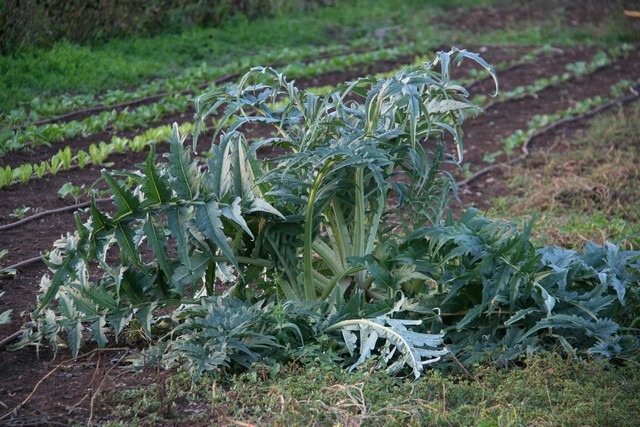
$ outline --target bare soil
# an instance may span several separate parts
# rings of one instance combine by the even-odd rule
[[[113,348],[105,352],[90,352],[76,361],[70,361],[69,355],[61,351],[56,360],[45,348],[38,354],[32,349],[13,352],[0,350],[0,425],[65,425],[75,422],[81,424],[108,418],[110,409],[106,403],[98,404],[94,397],[98,391],[126,388],[135,381],[137,385],[157,383],[157,373],[129,374],[118,366],[127,350]],[[465,122],[465,162],[471,164],[471,171],[486,167],[483,155],[500,150],[503,139],[517,130],[526,128],[533,115],[551,113],[571,106],[583,99],[608,93],[610,86],[624,79],[638,79],[640,75],[640,48],[628,56],[592,74],[543,90],[534,97],[495,103],[477,118]],[[75,203],[70,199],[61,199],[56,192],[66,182],[89,187],[99,178],[101,167],[75,169],[0,190],[0,226],[16,221],[13,215],[17,208],[30,207],[29,213],[63,207]],[[8,249],[9,253],[1,263],[6,266],[39,256],[52,247],[52,243],[63,234],[74,230],[72,211],[46,216],[18,227],[0,231],[0,249]],[[32,310],[41,276],[48,271],[42,262],[35,262],[19,268],[16,277],[9,279],[0,279],[0,292],[6,292],[0,301],[0,310],[13,309],[13,323],[0,327],[0,341],[16,331]],[[586,61],[597,52],[598,48],[577,46],[554,50],[530,63],[499,73],[501,89],[506,91],[532,83],[537,79],[564,73],[567,64],[581,60]],[[478,9],[476,15],[457,16],[455,24],[465,29],[481,30],[502,25],[513,25],[526,14],[528,20],[546,19],[542,10],[504,5]],[[488,209],[492,199],[505,194],[506,188],[498,169],[462,188],[460,209],[471,206]],[[75,138],[50,147],[41,146],[9,154],[0,159],[0,163],[14,166],[27,162],[38,162],[49,158],[67,144],[75,151],[96,142],[111,140],[112,131],[85,138]],[[314,87],[344,82],[363,75],[394,69],[411,60],[405,57],[403,61],[386,62],[344,73],[331,73],[299,82],[300,87]],[[518,58],[534,47],[463,46],[472,51],[483,51],[482,56],[492,64]],[[584,121],[557,129],[535,140],[532,149],[549,148],[557,138],[568,138],[585,126]],[[596,1],[581,9],[570,2],[560,2],[563,7],[571,12],[569,24],[598,20]],[[112,169],[131,169],[146,158],[147,152],[111,156]],[[192,110],[165,119],[149,126],[192,120]],[[494,90],[489,80],[473,87],[474,92],[488,94]],[[132,137],[136,130],[118,134]],[[532,3],[545,6],[545,1]],[[11,412],[24,401],[24,405]]]

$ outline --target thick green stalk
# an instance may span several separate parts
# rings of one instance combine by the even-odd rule
[[[364,168],[357,168],[355,172],[355,203],[354,222],[353,251],[352,256],[361,257],[365,255],[366,213],[366,208],[364,190]],[[364,287],[365,271],[359,271],[356,276],[356,281],[360,289]]]
[[[327,265],[334,275],[338,274],[347,267],[343,264],[344,259],[339,257],[335,250],[323,241],[318,239],[313,242],[312,247],[314,251]]]
[[[331,203],[331,214],[329,217],[329,222],[331,226],[329,232],[329,237],[335,242],[334,245],[340,259],[343,261],[351,254],[351,238],[344,215],[344,212],[340,203],[335,198]]]
[[[377,235],[382,219],[386,207],[387,197],[387,190],[385,185],[385,188],[380,190],[378,197],[378,205],[369,230],[366,248],[365,249],[365,253],[368,254],[373,252],[374,246],[377,241]]]

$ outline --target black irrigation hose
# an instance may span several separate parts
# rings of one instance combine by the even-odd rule
[[[44,211],[39,213],[22,219],[22,220],[0,226],[0,231],[4,231],[21,226],[34,220],[50,215],[88,207],[91,202],[84,202],[51,210]],[[5,273],[43,260],[42,256],[36,257],[21,261],[15,264],[0,269],[0,273]],[[103,203],[111,200],[111,198],[101,198],[94,201],[97,203]]]
[[[54,214],[61,213],[73,210],[84,208],[89,206],[91,202],[83,202],[77,204],[63,207],[55,209],[44,211],[31,216],[26,217],[21,220],[4,225],[0,225],[0,231],[5,231],[14,228],[18,227],[24,224],[43,217]],[[101,198],[99,199],[95,199],[95,203],[101,203],[106,202],[111,200],[111,198]]]
[[[35,263],[42,260],[43,259],[42,255],[37,257],[31,258],[1,269],[0,273],[4,273]]]
[[[108,106],[104,104],[89,108],[73,111],[57,116],[4,129],[1,131],[13,131],[31,126],[36,126],[59,121],[83,114],[89,114],[128,107],[135,106],[160,99],[164,97],[175,95],[184,95],[193,94],[193,90],[183,90],[171,93],[164,92]],[[212,81],[214,84],[219,85],[223,83],[227,83],[240,76],[241,72],[234,72],[222,76]],[[381,49],[379,48],[372,49],[362,48],[343,53],[342,55],[355,54],[370,52],[374,52]],[[315,60],[331,57],[336,55],[329,53],[314,56]],[[212,82],[208,82],[195,86],[199,89],[206,89]],[[278,67],[285,64],[273,64],[272,67]]]
[[[545,133],[550,131],[564,124],[584,119],[592,116],[610,108],[616,105],[621,105],[626,104],[640,98],[640,93],[635,93],[628,96],[615,99],[583,114],[558,120],[535,132],[526,139],[522,147],[522,154],[516,158],[509,161],[492,165],[482,169],[469,178],[457,183],[459,187],[465,186],[476,180],[480,177],[496,169],[510,166],[525,159],[530,155],[529,146],[533,140]]]
[[[0,351],[1,351],[6,347],[18,341],[20,338],[22,331],[18,331],[0,341]]]

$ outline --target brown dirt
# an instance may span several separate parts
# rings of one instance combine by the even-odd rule
[[[116,366],[124,353],[116,348],[103,352],[94,352],[72,363],[67,353],[61,352],[55,361],[47,351],[41,352],[40,359],[32,349],[10,352],[0,350],[0,418],[24,400],[29,400],[16,413],[0,419],[0,425],[66,425],[72,422],[86,424],[93,414],[93,419],[108,416],[108,409],[91,401],[96,391],[123,387],[134,378],[142,384],[153,384],[153,375],[131,377]],[[501,140],[518,129],[524,129],[533,115],[548,113],[574,105],[579,100],[608,92],[609,86],[623,79],[637,79],[640,74],[640,54],[636,52],[593,74],[540,92],[537,97],[497,103],[477,118],[465,123],[465,160],[474,171],[486,166],[483,155],[501,149]],[[31,211],[53,209],[72,204],[71,199],[61,200],[56,191],[66,182],[89,187],[100,175],[100,167],[92,167],[77,169],[0,190],[0,225],[16,221],[11,215],[17,207],[31,207]],[[73,215],[69,212],[44,217],[20,227],[0,232],[0,249],[8,249],[9,253],[1,262],[6,266],[43,254],[62,233],[74,231]],[[14,332],[32,309],[40,278],[47,270],[40,262],[20,268],[14,279],[0,279],[0,290],[7,293],[0,300],[0,312],[10,308],[14,309],[12,325],[0,326],[0,340]],[[580,60],[586,60],[596,52],[595,48],[577,47],[564,49],[538,59],[533,63],[499,74],[501,87],[506,91],[529,84],[539,78],[564,72],[566,64]],[[476,30],[512,25],[524,16],[531,20],[545,19],[548,8],[520,8],[521,2],[517,6],[506,5],[478,9],[476,15],[455,23],[463,28]],[[0,162],[14,166],[26,162],[37,162],[51,157],[59,148],[69,145],[73,150],[86,149],[93,142],[110,140],[112,132],[104,132],[87,138],[78,138],[48,147],[38,147],[6,155]],[[506,189],[499,170],[480,178],[461,191],[462,206],[489,207],[492,198],[504,194]],[[398,67],[399,62],[387,62],[345,73],[331,73],[300,82],[301,87],[320,86],[346,81],[365,74],[389,70]],[[584,8],[577,7],[575,2],[562,1],[563,19],[597,21],[597,0]],[[528,49],[487,46],[483,56],[492,64],[521,56]],[[563,127],[535,141],[534,146],[551,146],[556,137],[567,138],[583,127],[582,123]],[[146,153],[129,153],[108,158],[115,169],[127,169],[144,160]],[[153,125],[190,120],[193,110],[164,119]],[[474,88],[474,92],[488,93],[492,88],[486,83]],[[133,136],[137,131],[129,131],[119,135]],[[29,395],[37,385],[36,393]],[[545,1],[532,3],[545,5]]]

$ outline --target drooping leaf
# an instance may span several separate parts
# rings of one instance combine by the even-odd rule
[[[135,316],[138,319],[143,330],[146,334],[148,338],[152,338],[151,326],[151,322],[153,314],[157,304],[156,302],[149,302],[151,303],[146,303],[137,309]]]
[[[147,199],[144,204],[145,207],[152,206],[156,206],[167,203],[171,198],[171,194],[168,182],[166,178],[162,177],[157,169],[156,160],[155,145],[152,144],[148,155],[146,161],[142,166],[145,177],[142,181],[141,189]]]
[[[189,252],[190,245],[188,235],[188,224],[189,219],[187,215],[187,209],[184,207],[180,207],[176,206],[169,209],[167,213],[168,215],[168,226],[171,232],[171,236],[175,239],[178,255],[184,267],[189,271],[192,269],[191,264],[191,260]]]
[[[146,271],[142,262],[138,248],[134,241],[134,233],[130,227],[125,223],[121,222],[117,222],[115,225],[115,237],[118,242],[120,249],[127,259],[131,260],[133,264],[143,271]]]
[[[104,348],[108,341],[105,332],[106,321],[104,317],[99,317],[99,319],[92,323],[89,327],[91,331],[93,340],[96,342],[99,348]]]
[[[7,324],[11,322],[11,314],[13,310],[11,309],[0,312],[0,325]]]
[[[217,202],[213,200],[203,205],[199,205],[196,210],[196,224],[198,228],[216,247],[220,249],[225,257],[239,270],[236,258],[227,240],[224,230],[222,222],[220,218],[222,213]]]
[[[156,260],[160,268],[167,277],[171,277],[171,270],[167,253],[167,240],[164,229],[155,224],[156,218],[153,216],[149,216],[143,227],[144,232],[147,237],[148,243],[153,252],[155,260]]]
[[[200,176],[198,173],[198,166],[196,161],[191,161],[190,149],[183,146],[183,138],[180,137],[176,123],[174,123],[172,137],[168,138],[170,145],[170,154],[165,154],[169,162],[169,174],[175,178],[171,186],[180,199],[189,200],[193,200],[198,197],[199,191]]]
[[[393,372],[405,365],[411,368],[416,379],[420,377],[425,365],[436,362],[442,356],[449,352],[446,348],[437,348],[442,346],[444,334],[427,334],[411,331],[406,327],[420,325],[420,321],[393,319],[382,316],[374,319],[357,319],[338,322],[327,328],[326,332],[338,329],[343,330],[343,336],[347,336],[348,348],[351,352],[356,349],[353,340],[353,333],[358,331],[360,344],[359,351],[360,357],[350,369],[354,369],[370,357],[380,338],[384,339],[387,343],[387,351],[393,353],[397,350],[401,355],[395,364],[390,367]],[[388,353],[382,357],[390,358]]]
[[[84,327],[80,319],[71,322],[70,326],[67,330],[67,338],[70,350],[71,350],[73,358],[77,358],[81,346],[83,342],[82,332]]]
[[[263,212],[272,214],[279,217],[283,220],[287,220],[282,213],[281,213],[265,200],[260,198],[253,198],[250,208],[246,210],[247,215],[254,212]]]
[[[80,260],[75,249],[71,245],[67,245],[66,253],[61,264],[55,265],[55,272],[48,288],[37,309],[34,314],[36,316],[41,313],[43,308],[47,306],[50,301],[55,297],[59,289],[63,284],[66,279],[74,274],[74,264]]]
[[[236,197],[230,206],[226,206],[222,207],[220,211],[222,215],[233,222],[238,225],[252,238],[254,237],[245,220],[243,216],[241,207],[240,205],[241,201],[241,197]]]
[[[114,220],[120,220],[135,213],[140,204],[138,199],[127,189],[121,186],[112,176],[108,171],[104,170],[102,172],[102,176],[109,186],[111,194],[114,196],[114,203],[118,210],[117,214],[114,216]]]

